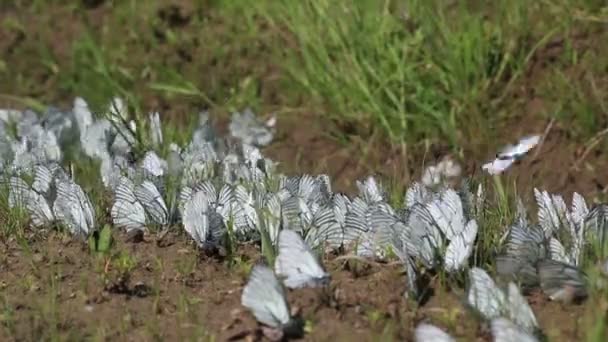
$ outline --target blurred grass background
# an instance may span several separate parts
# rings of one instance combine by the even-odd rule
[[[412,143],[422,139],[446,143],[453,148],[488,140],[510,120],[525,112],[529,102],[541,103],[530,113],[543,119],[554,117],[572,126],[573,136],[590,137],[605,123],[608,114],[607,3],[599,0],[511,1],[380,0],[338,1],[323,0],[307,1],[210,1],[133,1],[0,1],[0,100],[6,105],[70,104],[74,96],[83,96],[99,111],[113,95],[123,96],[138,111],[159,110],[180,118],[188,118],[204,107],[221,113],[249,106],[261,112],[275,111],[284,116],[312,113],[326,121],[332,136],[344,142],[354,135],[367,137],[378,133],[392,143]]]

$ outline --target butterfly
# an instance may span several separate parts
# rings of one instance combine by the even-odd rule
[[[59,168],[57,164],[49,164],[49,166],[42,164],[34,165],[34,179],[31,187],[22,178],[16,177],[10,177],[8,184],[9,188],[8,203],[10,208],[18,207],[25,208],[30,216],[32,226],[38,228],[52,225],[55,220],[55,216],[51,207],[52,201],[50,190],[53,180],[54,174]]]
[[[233,137],[241,140],[248,145],[263,146],[270,144],[274,137],[274,127],[277,119],[273,118],[264,123],[259,121],[255,114],[248,107],[243,113],[233,112],[229,126],[230,133]]]
[[[571,210],[568,209],[562,197],[558,195],[552,195],[545,191],[534,190],[535,197],[539,208],[538,213],[538,217],[539,223],[549,241],[549,252],[552,259],[568,263],[576,266],[580,264],[585,241],[585,231],[587,218],[590,212],[584,199],[581,195],[575,192],[573,195],[572,206]]]
[[[446,248],[444,258],[444,267],[446,271],[453,272],[458,270],[463,267],[472,252],[474,242],[476,238],[478,228],[475,220],[468,220],[465,216],[462,200],[456,191],[452,189],[448,189],[441,192],[437,198],[426,205],[426,207],[435,224],[443,234],[443,237],[449,241]]]
[[[81,187],[71,179],[62,177],[56,177],[55,182],[57,195],[53,207],[53,211],[58,222],[64,224],[73,235],[77,235],[85,237],[96,230],[95,213],[94,209],[90,200]]]
[[[282,286],[272,270],[266,266],[262,265],[255,265],[250,275],[249,280],[242,293],[241,300],[242,305],[249,309],[259,322],[279,333],[278,339],[284,336],[297,336],[302,334],[302,326],[300,321],[291,317],[284,290]]]
[[[551,300],[564,302],[568,303],[574,301],[587,297],[588,294],[584,275],[577,267],[555,260],[543,260],[537,264],[541,287],[544,293],[548,295]]]
[[[207,192],[200,190],[194,193],[184,205],[182,221],[185,230],[201,248],[214,248],[219,242],[225,232],[225,225],[220,215],[210,208],[210,200]]]
[[[130,234],[139,231],[145,231],[146,227],[146,213],[145,209],[136,196],[134,192],[135,186],[133,182],[126,177],[121,177],[115,192],[115,201],[111,209],[111,215],[114,225],[125,230]]]
[[[448,334],[441,329],[431,324],[425,323],[420,323],[416,328],[414,334],[414,338],[415,342],[455,342],[455,340]]]
[[[517,144],[507,146],[500,152],[496,156],[494,160],[483,165],[482,169],[487,171],[491,175],[499,174],[507,169],[516,161],[522,158],[522,157],[539,143],[540,139],[540,135],[533,135],[522,138]]]
[[[507,291],[504,291],[497,286],[489,275],[482,269],[475,267],[470,270],[469,275],[469,287],[467,291],[467,303],[479,313],[487,320],[491,320],[503,316],[507,317],[513,321],[519,327],[529,332],[533,333],[538,329],[538,324],[534,314],[527,301],[521,294],[518,287],[513,283],[509,283]]]
[[[492,319],[491,324],[491,330],[494,337],[494,342],[536,342],[539,340],[537,338],[519,327],[508,319],[503,317]]]
[[[275,261],[275,269],[278,276],[283,278],[285,285],[290,288],[315,287],[324,285],[328,283],[330,276],[323,269],[320,265],[309,246],[306,244],[298,233],[288,229],[285,229],[279,232],[278,243],[278,255]]]
[[[30,216],[32,227],[39,228],[51,225],[55,219],[53,212],[49,203],[43,194],[31,189],[29,185],[22,179],[18,177],[11,177],[9,180],[9,197],[8,199],[10,208],[20,207],[26,209]]]

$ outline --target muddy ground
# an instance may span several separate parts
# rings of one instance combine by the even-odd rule
[[[57,233],[26,235],[25,240],[9,239],[0,245],[0,341],[65,340],[106,340],[151,341],[256,339],[260,336],[252,317],[240,304],[240,296],[250,268],[260,257],[254,245],[239,248],[240,262],[235,262],[199,255],[184,234],[169,235],[159,247],[153,235],[142,243],[125,242],[125,237],[118,233],[113,253],[124,253],[124,258],[115,257],[113,262],[90,254],[87,246]],[[500,135],[491,137],[485,142],[462,146],[461,155],[437,144],[427,148],[425,142],[403,146],[391,146],[382,135],[350,136],[346,142],[337,140],[326,131],[327,123],[322,115],[306,113],[279,117],[277,139],[264,152],[279,163],[285,173],[327,173],[333,178],[335,190],[353,193],[355,180],[369,174],[375,174],[401,187],[420,177],[423,168],[449,154],[462,162],[466,173],[481,178],[480,165],[492,157],[497,148],[526,134],[546,134],[539,148],[512,169],[504,178],[506,184],[516,184],[518,193],[529,199],[534,185],[569,196],[575,190],[593,200],[605,199],[608,183],[605,170],[608,165],[608,156],[602,144],[593,146],[591,138],[572,137],[570,121],[551,121],[543,115],[545,103],[535,95],[536,88],[561,45],[557,42],[550,48],[540,51],[518,85],[521,93],[512,101],[518,113],[501,123]],[[400,266],[392,264],[370,264],[353,270],[343,261],[331,257],[324,263],[333,276],[330,289],[289,291],[290,306],[310,322],[304,340],[316,341],[377,340],[409,340],[415,324],[428,318],[462,340],[490,340],[487,327],[479,324],[464,306],[462,288],[447,289],[434,279],[434,294],[420,308],[404,298],[405,280]],[[70,59],[67,42],[72,41],[80,28],[59,6],[56,15],[65,19],[62,24],[31,18],[26,36],[4,26],[0,30],[0,54],[9,68],[25,69],[28,62],[15,52],[19,45],[28,46],[41,39],[49,42],[54,55]],[[589,304],[565,306],[550,302],[541,294],[532,294],[529,298],[543,331],[553,340],[579,340],[586,329],[581,322]],[[45,68],[35,64],[28,75],[34,85],[22,94],[67,106],[75,95],[57,87],[58,79]],[[201,108],[196,101],[177,104],[147,93],[144,98],[149,107],[162,109],[161,119],[179,118]],[[279,91],[274,68],[265,65],[267,78],[263,82],[261,94],[270,112]],[[606,31],[576,39],[582,49],[591,49],[606,41]],[[104,21],[102,6],[91,9],[92,27]],[[0,106],[19,106],[12,101],[2,98]],[[246,59],[238,67],[248,71]],[[10,85],[2,84],[3,92],[10,92]],[[21,15],[7,11],[0,16]],[[199,51],[192,47],[191,56]]]
[[[41,241],[32,242],[26,251],[14,241],[2,246],[0,263],[2,274],[0,282],[3,310],[0,318],[3,325],[0,334],[2,340],[116,340],[140,341],[157,340],[247,340],[261,337],[252,316],[240,306],[240,296],[251,264],[259,261],[253,246],[245,246],[239,256],[242,261],[229,265],[227,261],[198,255],[183,235],[166,237],[161,247],[153,239],[139,243],[125,243],[122,235],[117,236],[115,250],[128,253],[133,264],[128,279],[121,278],[120,267],[117,263],[108,264],[102,257],[91,257],[82,245],[55,233]],[[432,283],[433,295],[420,307],[403,297],[405,279],[400,266],[391,263],[356,265],[331,257],[324,262],[332,277],[330,288],[288,291],[290,307],[308,321],[305,339],[313,341],[380,340],[410,340],[413,327],[420,321],[430,319],[433,323],[445,327],[455,336],[464,340],[490,340],[487,328],[475,320],[463,304],[463,291],[459,289],[448,290],[435,279]],[[579,339],[583,332],[579,319],[584,312],[584,306],[565,306],[547,301],[541,294],[532,294],[529,298],[542,328],[548,336],[563,340]]]

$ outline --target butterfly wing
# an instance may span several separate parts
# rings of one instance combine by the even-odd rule
[[[306,242],[314,249],[321,246],[325,246],[332,249],[337,249],[342,245],[343,239],[343,231],[341,226],[336,217],[334,210],[331,206],[326,206],[318,211],[315,215],[310,229],[306,233]]]
[[[363,181],[356,181],[357,188],[359,189],[360,196],[369,204],[383,201],[385,196],[383,190],[374,177],[370,176]]]
[[[515,160],[510,158],[508,159],[496,159],[483,165],[482,166],[482,170],[484,170],[489,173],[487,174],[494,175],[500,174],[503,172],[507,169],[513,164]]]
[[[540,136],[536,135],[528,136],[523,138],[515,145],[510,145],[506,147],[498,154],[498,158],[502,159],[507,158],[515,159],[520,158],[528,152],[538,144],[540,140]]]
[[[544,232],[547,237],[551,236],[555,232],[559,231],[560,228],[566,224],[565,220],[568,211],[566,205],[561,196],[551,195],[546,191],[541,191],[535,188],[534,191],[535,198],[538,206],[538,221]]]
[[[155,185],[151,181],[147,180],[135,187],[133,193],[138,202],[144,207],[146,213],[153,223],[162,226],[169,224],[169,211],[161,194]]]
[[[46,199],[43,195],[39,194],[32,190],[30,190],[28,195],[26,198],[26,208],[30,214],[32,226],[38,228],[50,225],[54,220],[54,216],[50,206]]]
[[[440,194],[440,197],[434,200],[427,205],[427,209],[437,226],[448,240],[452,240],[456,235],[461,235],[465,228],[465,221],[462,201],[457,192],[452,189],[448,189]]]
[[[406,241],[409,243],[408,250],[411,255],[419,258],[426,267],[432,268],[437,262],[436,258],[439,249],[443,247],[443,240],[440,231],[436,226],[428,211],[424,205],[414,205],[411,209],[406,221],[407,231],[407,237]]]
[[[416,204],[425,204],[431,201],[433,197],[433,192],[429,191],[427,187],[420,183],[415,182],[406,190],[405,201],[405,207],[410,208]]]
[[[146,224],[146,216],[144,207],[142,205],[137,199],[134,193],[134,184],[127,177],[121,177],[115,193],[115,202],[111,209],[111,215],[114,225],[125,230],[129,233],[133,231],[144,231]]]
[[[482,269],[475,267],[469,271],[469,287],[467,293],[467,303],[478,312],[486,319],[492,319],[498,317],[502,314],[504,308],[507,300],[502,290],[498,288],[490,276]]]
[[[455,342],[455,340],[448,334],[441,329],[431,324],[425,323],[420,323],[416,328],[414,334],[414,338],[415,342]]]
[[[242,305],[250,309],[258,321],[268,326],[275,328],[280,328],[288,324],[291,319],[283,288],[272,270],[266,266],[256,265],[252,271],[248,282],[243,291],[241,298]]]
[[[474,244],[478,230],[477,224],[475,220],[472,220],[467,223],[463,232],[457,235],[451,240],[446,249],[444,266],[446,271],[450,273],[457,271],[463,267],[466,263],[473,250]]]
[[[141,167],[144,172],[144,176],[161,177],[166,174],[167,166],[167,162],[159,157],[154,151],[147,151],[141,163]]]
[[[10,208],[21,207],[26,208],[29,196],[31,191],[29,185],[22,179],[18,177],[11,177],[8,182],[9,190],[8,203]]]
[[[198,191],[187,201],[184,207],[184,214],[182,220],[183,226],[186,231],[201,248],[207,239],[207,235],[209,231],[209,222],[207,214],[208,210],[208,199],[203,191]]]
[[[41,194],[46,194],[49,190],[51,186],[51,183],[53,179],[54,172],[58,166],[48,166],[41,164],[34,166],[34,180],[32,184],[32,189],[37,192]]]
[[[494,342],[537,342],[538,340],[532,335],[520,328],[508,319],[503,317],[492,319],[491,324],[491,330],[494,337]]]
[[[509,318],[518,326],[531,333],[532,333],[538,328],[538,324],[534,314],[526,299],[521,294],[517,285],[512,282],[510,282],[508,286],[508,306]]]
[[[95,229],[94,211],[90,201],[80,186],[71,180],[58,178],[55,182],[57,190],[57,194],[53,209],[57,220],[67,226],[72,234],[77,235],[86,236]]]
[[[287,287],[291,288],[314,287],[324,285],[330,277],[323,269],[307,244],[302,239],[298,233],[288,229],[285,229],[279,232],[278,255],[275,261],[275,268],[277,275],[284,277],[284,282]]]

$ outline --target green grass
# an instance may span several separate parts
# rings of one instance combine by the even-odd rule
[[[391,1],[370,1],[348,2],[317,1],[312,3],[298,2],[281,2],[274,11],[267,11],[266,19],[278,28],[287,27],[300,50],[288,50],[285,64],[290,76],[314,98],[330,105],[334,111],[333,120],[380,127],[393,140],[415,139],[428,134],[456,141],[457,130],[467,122],[456,123],[461,114],[477,102],[494,79],[499,79],[507,66],[510,52],[505,50],[499,33],[486,32],[483,19],[463,9],[449,17],[439,5],[431,5],[427,2],[413,2],[408,8],[407,20],[394,11]],[[516,58],[513,63],[517,68],[522,63]],[[447,23],[457,17],[453,27]],[[262,7],[260,13],[266,12]]]
[[[174,15],[163,2],[113,2],[102,6],[104,21],[94,20],[95,14],[81,4],[49,5],[43,2],[28,4],[18,2],[11,6],[20,15],[4,17],[0,27],[16,40],[10,54],[0,55],[1,64],[11,68],[0,68],[0,93],[3,101],[40,108],[43,103],[67,102],[75,95],[85,96],[96,113],[104,110],[110,97],[118,95],[126,99],[134,116],[139,117],[160,106],[170,105],[179,117],[186,118],[205,106],[219,113],[251,106],[257,110],[276,110],[283,114],[317,112],[328,120],[333,135],[345,142],[353,134],[368,136],[377,131],[394,143],[417,142],[421,139],[447,143],[457,151],[462,145],[483,142],[517,111],[525,97],[522,88],[534,91],[547,108],[537,115],[554,116],[566,122],[574,120],[582,125],[583,137],[594,133],[593,127],[605,122],[606,100],[606,45],[593,43],[605,40],[606,33],[598,30],[608,17],[605,5],[600,1],[563,0],[531,4],[523,0],[488,3],[473,0],[464,2],[376,0],[348,1],[260,1],[253,4],[243,0],[230,2],[214,1],[193,1]],[[60,16],[70,18],[75,27],[54,32],[26,25],[27,17],[36,17],[43,25],[51,25]],[[527,77],[547,52],[553,49],[547,70],[540,70],[539,80]]]

